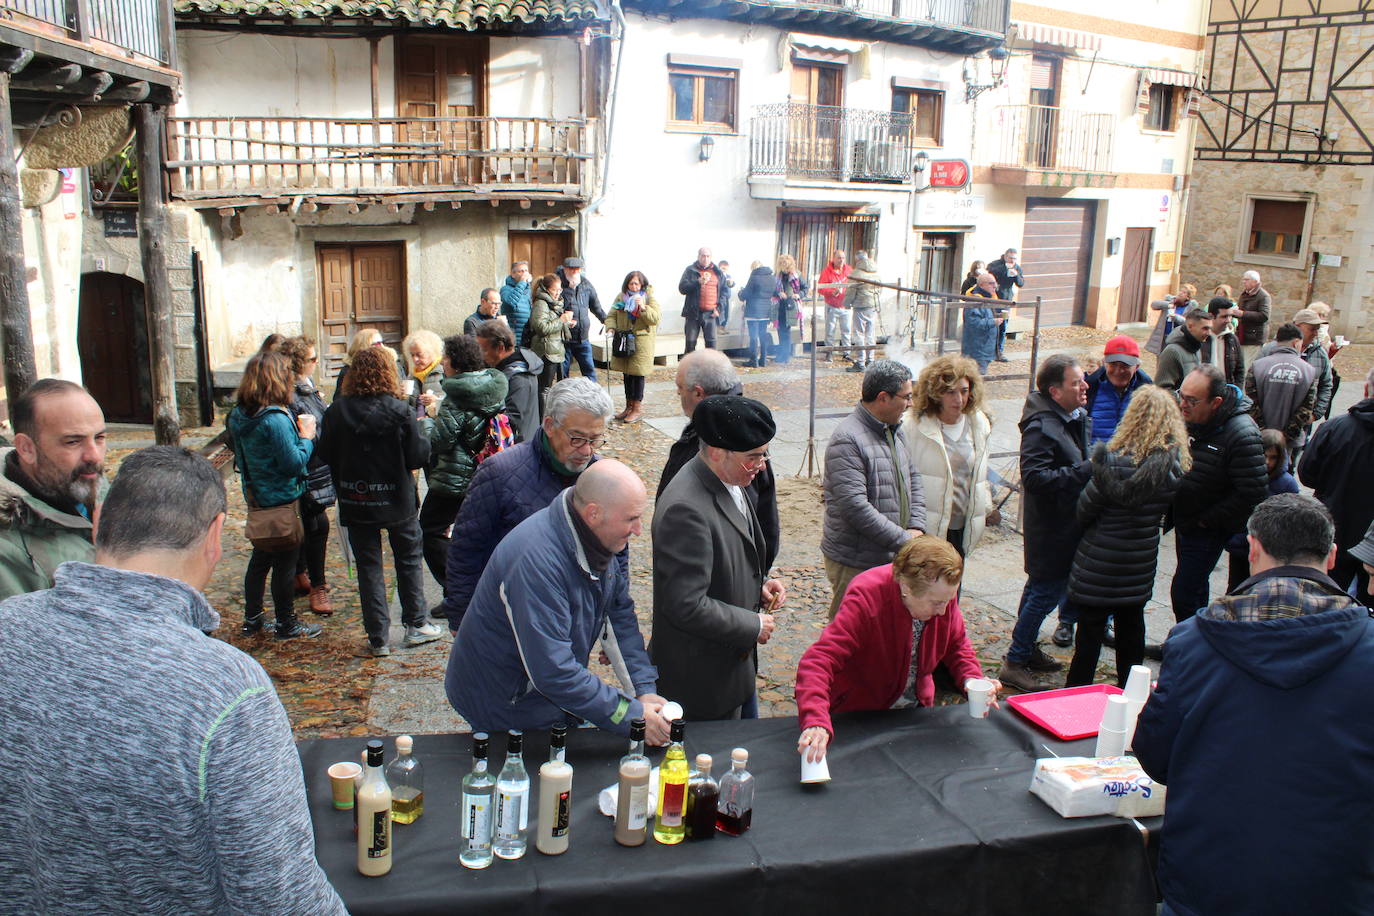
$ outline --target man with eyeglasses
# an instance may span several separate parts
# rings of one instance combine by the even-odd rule
[[[562,491],[573,485],[584,470],[596,460],[595,450],[605,444],[607,425],[615,410],[606,391],[586,376],[562,380],[548,390],[544,421],[533,438],[483,460],[473,477],[451,533],[447,565],[447,582],[444,612],[451,629],[456,632],[487,563],[500,541],[525,519],[549,505]]]
[[[907,541],[924,533],[926,518],[922,481],[901,426],[904,415],[911,405],[913,387],[911,369],[893,360],[882,359],[871,362],[863,375],[861,402],[834,430],[827,445],[822,483],[825,504],[821,548],[833,595],[828,615],[833,619],[851,579],[863,571],[889,563]]]
[[[653,624],[650,654],[658,670],[658,692],[682,705],[688,720],[743,718],[756,708],[757,645],[767,644],[774,631],[774,613],[787,596],[782,582],[767,578],[764,536],[756,511],[744,491],[769,461],[768,446],[777,431],[770,410],[762,403],[742,396],[714,395],[697,404],[692,418],[701,442],[699,453],[679,472],[657,500],[653,522]]]

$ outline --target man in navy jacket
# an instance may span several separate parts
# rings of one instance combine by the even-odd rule
[[[1263,501],[1248,520],[1250,579],[1174,628],[1165,646],[1159,685],[1140,716],[1132,747],[1146,773],[1169,788],[1158,870],[1166,914],[1355,914],[1374,910],[1374,708],[1368,701],[1368,673],[1374,665],[1374,620],[1325,574],[1335,560],[1334,525],[1327,509],[1312,497],[1285,493]]]

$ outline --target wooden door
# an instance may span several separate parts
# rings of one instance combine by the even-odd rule
[[[566,231],[511,231],[507,234],[511,262],[524,260],[529,263],[532,280],[546,274],[554,272],[572,252],[571,243],[573,233]]]
[[[1028,198],[1026,208],[1021,256],[1026,278],[1017,300],[1023,303],[1032,302],[1038,295],[1042,300],[1041,326],[1050,326],[1080,323],[1083,318],[1088,281],[1093,261],[1095,214],[1094,202],[1065,201],[1060,199]]]
[[[321,329],[319,349],[329,378],[337,375],[351,338],[359,331],[370,328],[380,331],[386,344],[399,351],[400,344],[406,333],[405,282],[403,242],[347,245],[320,245],[317,249],[319,283],[321,292]]]
[[[1153,228],[1127,228],[1125,238],[1123,264],[1118,306],[1118,323],[1147,322],[1148,292],[1153,236]]]
[[[398,125],[397,134],[401,145],[416,145],[404,158],[412,162],[402,168],[403,181],[412,185],[437,185],[470,184],[482,179],[482,161],[469,156],[466,151],[483,149],[481,122],[434,119],[479,118],[485,115],[485,79],[487,48],[484,38],[415,37],[406,36],[397,41],[396,62],[397,116],[419,120]]]
[[[85,274],[81,277],[78,328],[78,348],[85,387],[100,405],[108,422],[152,423],[151,377],[143,283],[130,277],[103,272]]]
[[[843,105],[843,66],[799,61],[794,61],[792,66],[790,100],[796,107],[789,133],[791,152],[789,158],[799,172],[820,177],[837,176],[841,166],[841,148]]]
[[[1031,167],[1050,168],[1054,167],[1059,111],[1057,104],[1060,64],[1059,59],[1037,55],[1032,57],[1030,79],[1029,110],[1026,161]]]

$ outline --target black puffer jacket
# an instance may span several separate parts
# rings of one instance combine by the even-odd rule
[[[402,523],[416,516],[418,505],[414,480],[409,472],[424,466],[429,459],[430,445],[405,400],[383,395],[350,395],[337,398],[326,412],[316,447],[331,467],[338,496],[340,524],[347,526],[385,526]]]
[[[1335,521],[1337,544],[1343,552],[1360,542],[1374,515],[1374,486],[1370,486],[1369,473],[1374,464],[1374,399],[1366,398],[1349,408],[1346,414],[1331,419],[1318,428],[1302,455],[1298,468],[1298,476],[1330,510]]]
[[[1092,472],[1089,461],[1090,421],[1083,410],[1076,419],[1066,421],[1063,411],[1048,397],[1036,391],[1027,397],[1021,421],[1020,467],[1024,492],[1024,559],[1026,575],[1038,579],[1062,579],[1068,577],[1081,531],[1074,512],[1078,498]]]
[[[307,512],[316,513],[335,504],[335,492],[330,468],[317,449],[312,454],[307,465],[307,481],[303,507]],[[295,418],[307,413],[314,417],[317,425],[316,435],[318,439],[327,407],[320,391],[312,382],[298,379],[295,384],[290,411]]]
[[[1140,608],[1150,600],[1155,580],[1162,519],[1183,476],[1177,450],[1152,452],[1139,466],[1130,457],[1111,450],[1099,443],[1092,455],[1092,477],[1077,502],[1077,519],[1084,530],[1073,563],[1068,593],[1073,602],[1104,608]]]
[[[1207,425],[1188,424],[1193,465],[1178,488],[1171,512],[1171,524],[1185,532],[1206,530],[1229,535],[1243,531],[1252,510],[1268,496],[1268,476],[1259,429],[1247,412],[1251,402],[1232,386],[1228,386],[1221,405]]]

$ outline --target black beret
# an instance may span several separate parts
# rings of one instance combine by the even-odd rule
[[[760,402],[746,397],[734,395],[713,395],[699,402],[693,411],[692,423],[702,441],[710,446],[738,452],[745,452],[767,444],[775,437],[776,426],[769,408]]]

